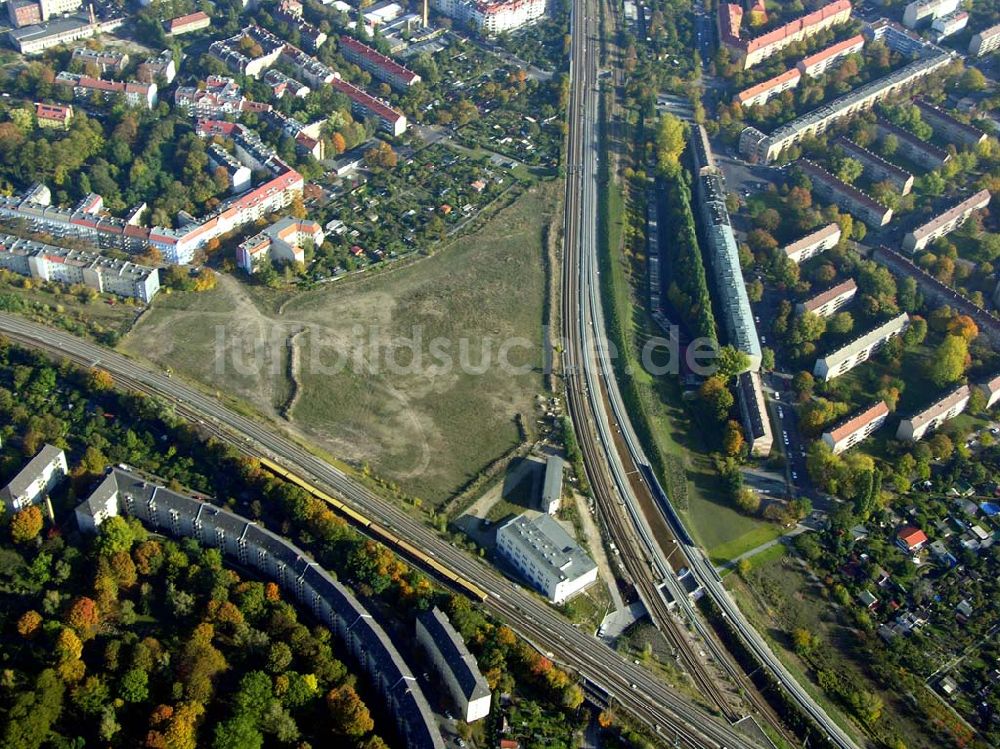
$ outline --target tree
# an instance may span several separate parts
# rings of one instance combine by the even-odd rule
[[[100,622],[100,617],[97,604],[93,599],[85,596],[79,596],[74,599],[67,611],[65,619],[67,625],[71,627],[85,639],[89,639],[96,633],[96,629]]]
[[[940,387],[955,383],[962,377],[969,362],[969,356],[968,343],[965,338],[955,335],[947,335],[935,351],[928,364],[928,376],[934,384]]]
[[[241,712],[231,718],[216,725],[213,738],[212,749],[261,749],[264,739],[257,727],[255,718],[249,713]]]
[[[351,685],[344,685],[328,692],[326,699],[327,705],[337,731],[352,737],[359,737],[371,731],[375,725],[367,707]]]
[[[846,158],[841,163],[835,175],[842,181],[851,184],[864,172],[863,165],[858,161],[852,158]]]
[[[742,452],[745,442],[742,429],[739,423],[733,420],[729,420],[726,425],[726,429],[723,439],[723,448],[726,454],[730,456],[737,456]]]
[[[948,324],[947,328],[950,334],[960,336],[970,343],[978,336],[979,332],[977,325],[968,315],[956,315]]]
[[[665,113],[661,117],[657,127],[656,140],[657,168],[662,174],[670,176],[677,174],[680,167],[679,160],[685,146],[687,138],[687,126],[681,119],[669,113]]]
[[[831,317],[827,325],[827,331],[839,335],[844,335],[851,332],[854,326],[854,322],[853,317],[850,312],[845,311],[836,314]]]
[[[365,162],[370,168],[387,170],[395,167],[398,162],[398,156],[388,143],[381,141],[377,146],[366,151],[364,155]]]
[[[60,661],[62,662],[79,660],[82,654],[83,644],[79,637],[70,629],[65,627],[60,630],[54,646],[54,651]]]
[[[16,627],[18,634],[22,637],[29,639],[36,635],[43,621],[41,615],[37,612],[33,610],[29,610],[18,619]]]
[[[726,345],[719,349],[718,358],[718,373],[727,380],[736,375],[749,369],[750,365],[749,357],[746,353],[741,351],[730,345]]]
[[[88,374],[88,386],[92,391],[101,392],[105,392],[111,390],[114,386],[114,379],[108,371],[100,368],[95,367],[90,370]]]
[[[148,683],[148,674],[140,668],[133,668],[125,672],[121,679],[119,686],[118,694],[121,699],[128,703],[140,703],[146,700],[149,694]]]
[[[744,486],[737,491],[735,497],[735,501],[738,508],[743,512],[747,514],[754,514],[759,511],[761,503],[761,498],[758,492],[749,487]]]
[[[12,541],[17,544],[23,544],[33,540],[39,535],[43,526],[43,517],[40,509],[37,505],[32,505],[14,514],[10,523],[10,532]]]
[[[983,73],[976,68],[972,67],[967,67],[961,77],[958,85],[963,92],[968,93],[983,91],[987,85],[987,81]]]
[[[735,401],[723,378],[718,375],[715,375],[706,379],[699,388],[699,398],[705,405],[711,417],[716,421],[720,422],[725,420]]]

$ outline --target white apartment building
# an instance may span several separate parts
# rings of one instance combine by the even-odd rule
[[[543,514],[531,521],[525,513],[504,523],[497,532],[497,547],[502,556],[516,568],[530,584],[543,593],[552,603],[561,603],[597,580],[597,566],[585,552],[551,516]]]
[[[845,373],[867,360],[891,339],[904,332],[909,325],[909,316],[906,312],[877,327],[839,349],[817,360],[814,366],[813,375],[824,381],[828,381]]]
[[[55,16],[58,16],[75,11],[83,5],[82,0],[39,0],[39,6],[41,10],[42,21],[46,21]]]
[[[821,440],[830,447],[834,454],[839,454],[852,447],[868,437],[881,427],[885,422],[889,413],[888,405],[882,400],[872,406],[854,415],[844,422],[822,434]]]
[[[818,229],[788,245],[783,250],[788,258],[797,264],[836,246],[841,237],[841,230],[838,224],[832,223]]]
[[[857,285],[853,279],[849,279],[827,290],[796,306],[796,310],[799,314],[810,312],[823,317],[830,317],[850,302],[857,293]]]
[[[967,406],[971,392],[969,386],[962,385],[923,411],[901,422],[897,430],[896,439],[906,441],[916,442],[923,438],[928,432],[935,430],[946,422],[962,413]]]
[[[3,502],[8,516],[41,502],[60,482],[69,473],[64,451],[47,443],[34,458],[0,491],[0,498]]]
[[[1000,374],[984,383],[975,386],[982,391],[987,398],[986,407],[988,409],[1000,402]]]
[[[437,11],[453,19],[464,22],[478,29],[483,34],[491,36],[524,26],[544,16],[547,8],[547,0],[509,0],[498,2],[490,2],[486,0],[433,0],[432,7]]]
[[[112,259],[93,252],[65,248],[8,235],[0,235],[0,267],[23,276],[42,280],[67,284],[80,284],[101,292],[138,300],[148,304],[159,290],[159,274],[156,268],[138,265],[127,260]]]
[[[448,618],[438,607],[417,614],[415,626],[417,641],[425,650],[453,700],[460,710],[460,719],[470,723],[486,717],[490,713],[492,696],[488,684],[482,674],[474,657],[469,651],[465,643]]]
[[[931,220],[907,233],[904,237],[902,246],[905,251],[912,253],[925,249],[933,241],[950,233],[961,226],[975,211],[985,208],[990,203],[991,195],[988,190],[984,189],[974,195],[949,209]]]
[[[912,29],[925,24],[929,25],[934,19],[953,13],[959,8],[959,0],[916,0],[905,7],[902,21],[904,26]]]
[[[969,45],[968,52],[970,56],[979,57],[989,54],[1000,47],[1000,24],[997,24],[973,35]]]
[[[305,263],[304,246],[307,241],[312,242],[315,247],[320,246],[325,238],[321,225],[315,221],[284,217],[268,228],[241,243],[237,249],[237,264],[249,274],[253,274],[260,265],[265,262],[282,261],[292,263]]]

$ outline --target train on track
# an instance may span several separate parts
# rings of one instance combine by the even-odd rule
[[[488,593],[480,587],[454,572],[431,556],[359,512],[355,509],[318,488],[305,479],[266,457],[260,456],[259,461],[261,466],[276,475],[298,486],[313,496],[332,506],[336,511],[354,525],[362,529],[364,533],[394,549],[452,587],[473,598],[482,601],[487,599]]]

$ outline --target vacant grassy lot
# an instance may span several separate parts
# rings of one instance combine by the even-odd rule
[[[436,505],[519,439],[517,416],[529,427],[534,424],[534,397],[542,391],[543,241],[560,193],[558,182],[537,185],[474,233],[459,238],[432,257],[406,267],[356,278],[293,296],[277,294],[224,277],[215,293],[174,295],[155,307],[126,339],[124,349],[249,403],[269,416],[279,417],[297,384],[297,395],[288,415],[293,427],[326,451],[400,484],[407,492]],[[518,371],[498,364],[502,354]],[[294,345],[295,365],[288,360]]]

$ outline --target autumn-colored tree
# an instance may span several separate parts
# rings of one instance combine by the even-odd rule
[[[85,596],[79,596],[74,599],[66,613],[65,620],[66,624],[71,627],[85,640],[93,637],[100,622],[100,615],[97,604],[93,599]]]
[[[33,610],[29,610],[20,617],[17,622],[16,628],[19,635],[25,638],[33,638],[37,633],[43,620],[40,614]]]
[[[164,733],[167,749],[197,749],[197,736],[196,731],[198,723],[205,710],[203,704],[196,702],[184,702],[175,707],[174,713]]]
[[[57,636],[54,647],[54,651],[59,661],[65,661],[76,660],[81,657],[83,648],[83,643],[74,631],[67,627],[63,627]]]
[[[723,438],[723,448],[727,455],[732,456],[736,456],[740,454],[743,449],[745,442],[742,429],[739,423],[733,420],[729,420],[726,425],[726,429]]]
[[[948,334],[960,336],[968,342],[972,341],[978,336],[979,332],[978,327],[971,317],[967,315],[958,315],[951,320],[948,324]]]
[[[114,380],[111,374],[107,370],[95,367],[89,370],[87,381],[89,389],[99,392],[105,392],[111,390],[114,386]]]
[[[374,722],[367,707],[351,685],[345,685],[332,690],[327,694],[326,701],[337,732],[354,737],[360,737],[371,731],[374,727]]]
[[[598,725],[604,729],[610,728],[614,722],[614,716],[612,712],[608,710],[602,710],[598,715]]]
[[[194,282],[194,291],[201,292],[213,290],[217,285],[218,280],[214,271],[209,268],[203,268],[198,274]]]
[[[32,505],[14,514],[10,523],[10,532],[12,541],[19,544],[26,543],[35,539],[41,531],[43,526],[43,517],[39,506]]]
[[[154,575],[158,572],[163,562],[163,550],[161,544],[155,540],[147,540],[137,545],[133,552],[133,557],[138,573],[145,576]]]
[[[331,137],[331,146],[334,153],[338,155],[344,153],[347,147],[344,137],[340,132],[334,132]]]
[[[136,567],[130,555],[126,552],[122,551],[118,551],[113,554],[110,559],[110,567],[117,585],[120,589],[127,590],[131,588],[136,584],[138,577]]]

